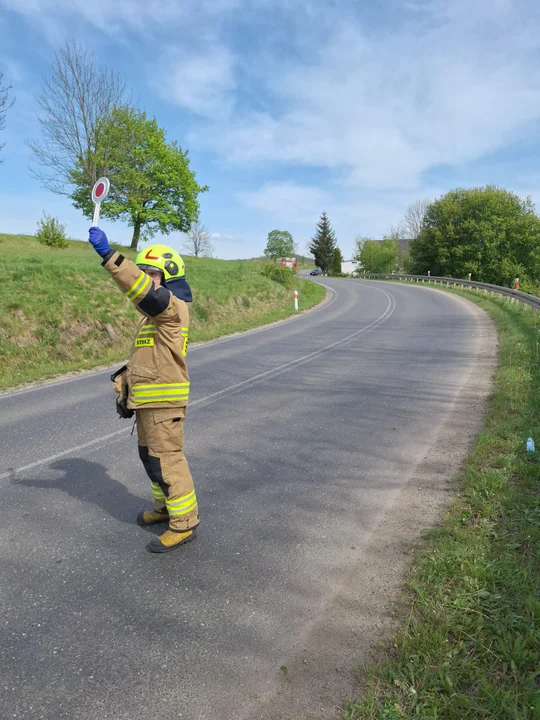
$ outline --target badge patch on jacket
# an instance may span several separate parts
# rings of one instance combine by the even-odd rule
[[[135,341],[135,348],[146,347],[150,347],[154,346],[155,342],[156,327],[152,324],[144,324],[137,335]]]

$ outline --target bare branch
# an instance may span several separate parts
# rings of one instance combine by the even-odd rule
[[[96,155],[100,148],[100,127],[103,120],[115,106],[120,106],[126,102],[126,89],[124,80],[115,72],[98,66],[94,54],[81,45],[66,43],[55,56],[50,75],[43,80],[42,89],[36,100],[40,109],[38,120],[41,131],[40,140],[28,140],[27,144],[33,154],[34,164],[30,170],[45,188],[59,194],[71,195],[72,173],[76,168],[81,171],[90,188],[104,169],[96,167]]]
[[[193,223],[189,231],[185,234],[185,238],[183,246],[187,252],[196,257],[204,256],[205,257],[212,257],[213,251],[214,249],[210,241],[210,235],[206,227],[199,223]]]
[[[405,213],[404,219],[396,229],[392,229],[395,234],[400,238],[407,239],[414,239],[418,237],[422,229],[425,213],[431,203],[427,200],[423,199],[419,199],[409,206]]]
[[[8,84],[4,85],[3,74],[4,73],[0,72],[0,130],[4,130],[5,126],[7,111],[14,105],[14,100],[10,100],[9,94],[12,89],[12,85]],[[0,152],[5,145],[4,144],[0,144]],[[3,160],[0,160],[0,164],[2,164]]]

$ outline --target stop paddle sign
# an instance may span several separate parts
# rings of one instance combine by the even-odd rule
[[[102,176],[95,184],[92,191],[92,200],[94,204],[93,226],[98,226],[99,218],[101,202],[107,197],[110,186],[109,180]]]

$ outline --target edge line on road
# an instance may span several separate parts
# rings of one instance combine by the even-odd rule
[[[204,397],[189,403],[190,411],[197,407],[204,407],[215,402],[223,396],[235,394],[247,387],[257,384],[263,380],[272,378],[308,362],[335,348],[345,344],[353,340],[357,337],[377,327],[391,317],[396,308],[396,301],[393,295],[382,289],[371,286],[372,289],[386,296],[388,304],[384,312],[374,321],[355,332],[320,349],[277,367],[259,374]],[[123,428],[119,430],[39,460],[18,468],[13,468],[0,474],[0,480],[12,477],[17,474],[54,461],[60,458],[95,446],[99,447],[103,443],[131,432],[130,428]]]
[[[335,289],[322,283],[318,283],[332,293],[332,298],[327,301],[323,300],[315,308],[302,311],[300,314],[270,323],[258,328],[236,332],[226,336],[207,341],[202,341],[190,347],[190,354],[202,349],[241,339],[245,337],[260,333],[310,317],[330,307],[337,299],[339,295]],[[45,381],[41,384],[31,387],[0,393],[0,402],[3,399],[48,389],[80,380],[108,373],[119,365],[118,363],[98,370],[81,371],[81,374],[68,378]]]

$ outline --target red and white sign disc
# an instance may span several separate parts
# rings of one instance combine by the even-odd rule
[[[102,176],[95,184],[92,191],[92,201],[95,203],[101,203],[107,196],[110,188],[110,184],[108,179]]]

